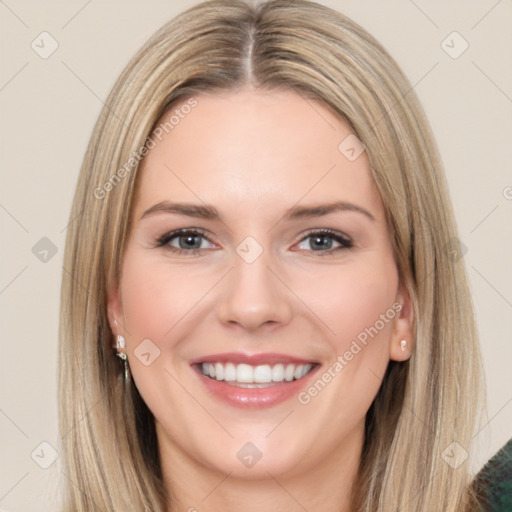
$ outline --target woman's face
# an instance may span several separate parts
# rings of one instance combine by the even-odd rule
[[[378,390],[390,359],[405,360],[410,356],[411,335],[409,297],[401,290],[382,203],[371,177],[368,158],[347,124],[320,102],[306,100],[292,91],[260,92],[246,87],[236,93],[200,95],[185,108],[176,107],[161,119],[165,123],[173,113],[177,117],[152,139],[156,144],[144,160],[119,284],[109,288],[109,314],[113,331],[125,335],[130,369],[140,394],[154,415],[162,458],[178,466],[229,473],[249,478],[299,474],[316,468],[358,463],[363,437],[365,416]],[[399,347],[402,338],[409,342],[405,352]]]

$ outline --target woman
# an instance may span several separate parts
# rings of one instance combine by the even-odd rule
[[[383,48],[360,27],[337,12],[307,1],[276,0],[254,5],[240,1],[202,2],[162,27],[127,66],[109,96],[90,141],[74,199],[64,265],[60,341],[60,422],[66,478],[64,510],[183,511],[233,510],[442,511],[478,510],[467,465],[481,390],[480,359],[464,267],[457,257],[457,234],[439,158],[423,112],[406,78]]]

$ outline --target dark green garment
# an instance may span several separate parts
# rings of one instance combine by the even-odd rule
[[[486,465],[481,469],[476,478],[476,484],[479,492],[482,496],[483,505],[485,512],[512,512],[512,438],[496,455],[492,457]]]

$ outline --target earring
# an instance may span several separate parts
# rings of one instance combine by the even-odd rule
[[[407,342],[405,339],[402,339],[401,342],[401,350],[404,351],[406,350]]]
[[[116,338],[116,342],[113,346],[116,350],[116,355],[124,361],[124,365],[125,381],[128,382],[129,380],[128,365],[127,356],[126,352],[121,352],[120,349],[125,349],[125,339],[122,335],[118,334]],[[115,323],[117,327],[117,321],[114,319]]]
[[[128,359],[125,352],[120,352],[119,349],[124,349],[125,347],[125,338],[121,335],[117,335],[115,347],[117,351],[116,355],[122,359],[124,360]]]

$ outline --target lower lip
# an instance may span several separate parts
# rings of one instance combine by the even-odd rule
[[[205,376],[200,370],[196,370],[201,381],[214,396],[231,405],[241,407],[264,408],[273,406],[283,402],[297,395],[305,386],[312,376],[319,368],[315,367],[304,377],[298,380],[277,384],[263,388],[244,388],[234,385],[229,384],[224,381],[218,381]]]

